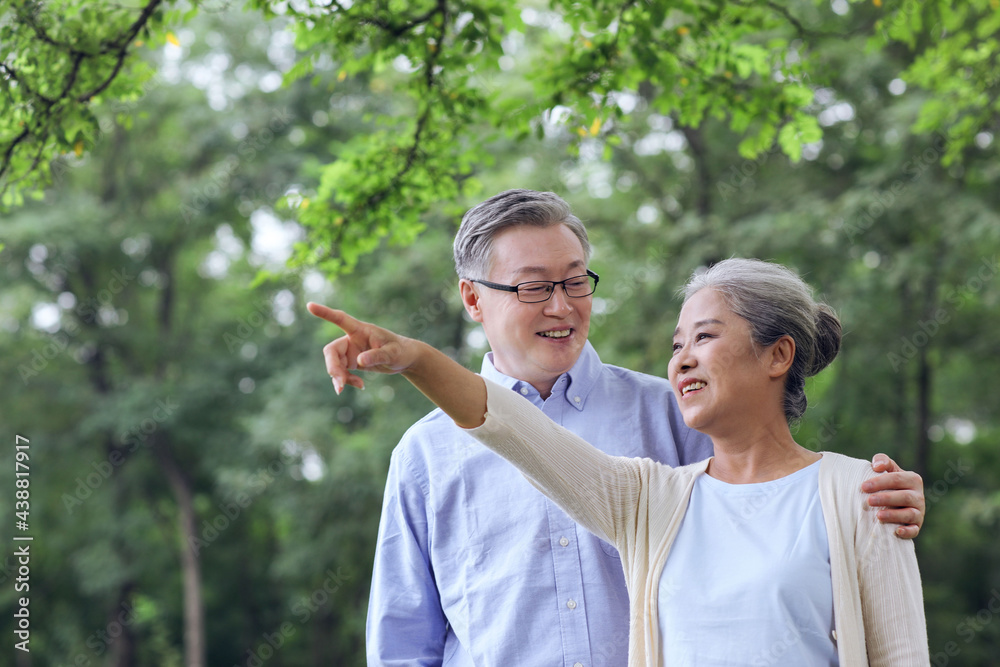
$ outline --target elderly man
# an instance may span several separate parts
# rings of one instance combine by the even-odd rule
[[[624,665],[627,657],[629,602],[620,560],[614,548],[584,530],[533,487],[512,466],[460,430],[451,419],[437,409],[409,429],[393,453],[385,491],[367,622],[368,665],[534,665],[580,667]],[[453,246],[463,304],[473,320],[481,322],[492,350],[483,361],[482,375],[525,396],[548,416],[610,454],[649,457],[677,467],[712,455],[709,438],[684,426],[668,381],[603,363],[587,339],[597,275],[588,269],[590,247],[584,225],[554,193],[513,190],[498,194],[466,212]],[[884,521],[903,524],[897,534],[915,537],[923,518],[922,482],[917,474],[900,471],[887,458],[875,467],[894,470],[869,482],[870,504],[895,508],[879,512]]]

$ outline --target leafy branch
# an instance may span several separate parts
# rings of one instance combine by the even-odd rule
[[[0,29],[0,36],[9,46],[0,64],[0,88],[4,93],[4,108],[0,128],[0,203],[8,206],[21,200],[23,190],[36,195],[50,180],[49,173],[41,168],[41,164],[71,150],[80,153],[83,139],[93,136],[95,123],[89,107],[96,97],[109,90],[128,65],[136,37],[148,29],[165,0],[149,0],[133,19],[134,9],[76,6],[67,0],[48,12],[39,4],[20,2],[13,6],[11,20]],[[139,73],[137,69],[120,87],[122,95],[138,81]],[[39,61],[49,63],[45,68],[37,67]],[[55,37],[61,30],[66,37]]]

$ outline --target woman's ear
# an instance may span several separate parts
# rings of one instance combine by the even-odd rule
[[[476,290],[473,283],[466,279],[461,279],[459,284],[462,301],[465,308],[472,320],[481,323],[483,318],[480,303],[480,296]]]
[[[795,354],[795,343],[793,338],[788,335],[784,335],[769,347],[768,368],[770,377],[780,377],[786,374],[790,368],[794,360]]]

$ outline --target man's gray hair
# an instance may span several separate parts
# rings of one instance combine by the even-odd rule
[[[732,258],[720,262],[701,272],[696,272],[683,289],[685,302],[701,289],[710,288],[720,293],[731,310],[749,323],[753,342],[763,347],[770,346],[786,334],[795,341],[795,356],[786,378],[784,408],[786,418],[790,423],[802,416],[808,403],[804,390],[805,378],[815,375],[832,362],[840,349],[841,325],[835,313],[828,305],[814,300],[811,288],[793,271],[780,265],[755,259]]]
[[[484,201],[465,213],[454,241],[453,249],[456,272],[461,279],[486,279],[493,263],[493,242],[498,235],[509,228],[522,225],[540,227],[547,227],[558,224],[565,224],[580,240],[585,256],[585,260],[589,262],[591,250],[586,230],[582,222],[571,212],[568,204],[555,193],[520,189],[515,189],[502,192]]]

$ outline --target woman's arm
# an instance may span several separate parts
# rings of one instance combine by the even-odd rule
[[[642,481],[653,465],[652,461],[610,456],[553,421],[529,401],[518,394],[497,384],[486,381],[488,413],[484,424],[468,432],[519,469],[529,482],[557,504],[571,517],[591,532],[623,549],[628,542],[624,537],[634,534],[643,513],[637,510]],[[667,512],[670,503],[663,502],[657,509]]]
[[[517,467],[533,485],[557,503],[574,519],[596,535],[617,544],[627,517],[634,523],[641,464],[635,460],[609,456],[551,420],[524,398],[497,385],[487,386],[484,380],[431,346],[355,319],[340,311],[310,302],[307,306],[311,313],[339,326],[347,334],[323,347],[327,370],[339,394],[347,385],[363,388],[363,380],[350,371],[361,370],[402,375],[463,428],[472,429],[471,434]],[[487,407],[492,418],[487,421]]]
[[[346,334],[327,345],[323,349],[328,372],[338,394],[348,385],[363,389],[364,381],[350,371],[361,370],[391,374],[401,374],[463,428],[473,428],[482,424],[486,410],[486,387],[481,378],[429,345],[355,319],[343,312],[310,302],[307,306],[311,313],[340,327]]]
[[[929,665],[929,653],[920,577],[913,542],[895,537],[892,526],[877,521],[874,510],[863,512],[857,538],[858,571],[866,642],[870,666],[875,667],[904,667]]]

